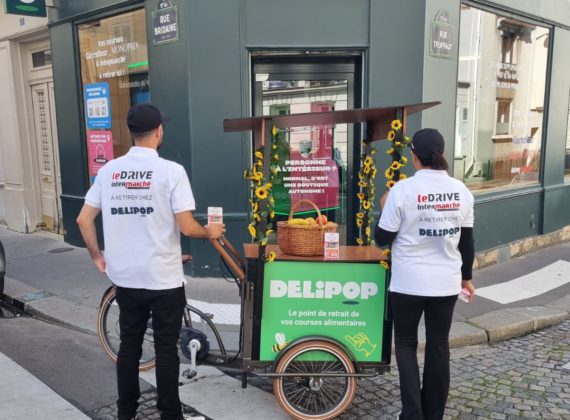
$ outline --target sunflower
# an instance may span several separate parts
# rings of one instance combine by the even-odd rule
[[[248,226],[248,230],[253,240],[256,236],[256,230],[253,224],[249,224]]]
[[[364,213],[360,212],[356,213],[357,220],[358,219],[363,219],[364,215]]]
[[[404,136],[404,140],[406,143],[410,143],[411,139],[410,137],[406,136]]]
[[[358,176],[360,180],[361,180],[365,178],[365,176],[361,173],[359,171]]]
[[[390,155],[394,153],[395,149],[393,148],[389,148],[386,152],[386,154]]]
[[[395,132],[392,130],[390,131],[389,131],[387,139],[390,141],[394,140],[395,136]]]
[[[373,155],[375,155],[377,151],[376,148],[371,148],[370,150],[370,154]]]
[[[363,193],[357,193],[357,197],[359,200],[363,200],[365,198],[365,194]]]
[[[389,256],[389,255],[391,252],[392,251],[388,248],[384,249],[382,251],[382,256]]]
[[[363,224],[363,220],[361,219],[357,219],[356,221],[356,225],[359,227],[361,227]]]
[[[402,147],[404,146],[401,142],[397,141],[395,143],[394,141],[394,146],[397,147]]]
[[[258,199],[266,199],[268,196],[268,191],[263,187],[259,187],[255,189],[255,194]]]
[[[380,265],[385,269],[388,270],[389,268],[389,264],[385,261],[380,261]]]
[[[377,170],[375,167],[373,170],[372,168],[371,175],[370,173],[371,178],[375,178],[377,171]]]
[[[367,187],[368,183],[363,181],[359,181],[357,185],[360,187]]]
[[[388,168],[385,172],[385,177],[388,179],[392,179],[394,175],[394,171],[390,168]]]
[[[259,214],[255,213],[253,213],[253,219],[258,222],[262,221],[261,220],[261,216],[260,218]]]
[[[403,165],[396,161],[394,161],[390,166],[391,169],[395,170],[399,170],[402,166]]]
[[[276,211],[272,210],[270,212],[270,217],[272,220],[275,216],[275,212]]]
[[[366,166],[370,166],[373,162],[373,159],[371,157],[367,157],[364,162],[365,167]]]
[[[369,209],[371,205],[370,201],[366,200],[365,199],[362,203],[362,207],[366,210],[368,210]]]
[[[273,145],[272,143],[272,148],[273,150],[277,150],[278,149],[278,145],[274,143]]]
[[[363,170],[364,174],[369,174],[371,170],[370,166],[364,166]]]
[[[408,162],[408,158],[404,156],[401,156],[400,162],[404,164]]]
[[[391,128],[394,130],[400,130],[402,128],[402,124],[400,120],[393,120],[391,124]]]
[[[273,155],[273,159],[276,161],[280,160],[279,159],[279,153],[278,155],[277,153]]]
[[[271,229],[268,229],[265,234],[267,236],[268,236],[275,231]]]
[[[277,130],[275,126],[273,126],[271,132],[273,137],[274,136],[277,134]]]
[[[363,239],[357,238],[356,241],[358,245],[363,245],[364,243]]]
[[[274,251],[270,251],[267,256],[267,262],[270,263],[274,261],[276,257],[276,253]]]
[[[392,178],[390,181],[386,182],[386,188],[387,186],[389,190],[390,189],[395,185],[396,185],[396,180],[395,182]]]
[[[254,213],[258,211],[258,203],[256,201],[250,200],[249,200],[251,204],[252,208],[252,212],[254,212]]]
[[[370,226],[367,226],[365,230],[365,234],[368,236],[370,236],[371,230]]]
[[[261,151],[256,151],[255,153],[255,157],[261,160],[263,159],[263,155]]]
[[[407,175],[402,173],[400,173],[399,178],[399,180],[403,180],[407,178]]]

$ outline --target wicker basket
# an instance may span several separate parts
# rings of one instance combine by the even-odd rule
[[[277,241],[282,253],[299,256],[319,256],[324,255],[324,234],[330,232],[336,232],[337,228],[337,224],[328,222],[325,226],[320,223],[312,225],[302,225],[290,224],[286,221],[277,222]],[[292,206],[289,216],[289,220],[291,220],[296,209],[301,203],[307,203],[313,206],[320,219],[321,213],[317,206],[311,200],[299,200]]]

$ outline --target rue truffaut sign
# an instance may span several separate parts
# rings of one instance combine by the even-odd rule
[[[45,17],[47,16],[45,0],[5,0],[5,7],[4,9],[6,14],[11,14],[28,16],[41,17]]]
[[[157,10],[152,14],[153,20],[153,45],[158,45],[171,42],[175,42],[179,40],[177,7],[173,5],[171,0],[159,0]]]
[[[444,58],[452,58],[454,45],[454,28],[450,20],[448,12],[440,9],[431,25],[430,49],[430,55],[432,56]]]

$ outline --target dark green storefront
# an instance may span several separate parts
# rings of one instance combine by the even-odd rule
[[[499,247],[521,238],[549,233],[570,224],[570,173],[568,129],[570,68],[570,13],[561,1],[514,1],[404,0],[393,2],[374,0],[313,0],[165,1],[61,0],[49,11],[62,181],[62,200],[66,242],[82,245],[75,220],[93,176],[87,143],[96,137],[91,131],[113,134],[114,156],[124,153],[130,143],[121,122],[130,103],[149,99],[171,116],[160,154],[186,166],[197,202],[197,218],[204,220],[207,206],[223,206],[230,239],[237,244],[247,241],[249,187],[242,177],[243,169],[251,164],[250,134],[223,133],[223,119],[256,115],[373,107],[441,101],[441,105],[409,118],[408,135],[423,127],[438,127],[447,140],[446,158],[454,165],[453,174],[465,180],[476,193],[476,241],[478,251]],[[312,128],[286,134],[291,142],[308,142],[313,154],[324,153],[339,165],[339,194],[318,197],[342,226],[345,242],[354,243],[355,188],[361,126]],[[111,87],[111,126],[86,109],[85,86],[100,83]],[[217,258],[208,243],[184,240],[184,248],[195,256],[194,271],[198,275],[218,274]],[[387,145],[381,144],[377,159],[379,169],[388,166]],[[377,179],[378,189],[385,183],[382,169]],[[485,53],[495,48],[498,54],[486,60]],[[126,72],[112,60],[126,62]],[[146,44],[140,33],[146,21]],[[104,26],[110,35],[103,37],[99,34]],[[468,36],[469,32],[479,34],[477,40]]]

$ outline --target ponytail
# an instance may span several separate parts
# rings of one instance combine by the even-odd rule
[[[428,167],[434,170],[443,170],[448,171],[449,167],[448,163],[445,158],[442,152],[438,150],[432,152],[431,157],[424,157],[416,155],[423,166]]]

